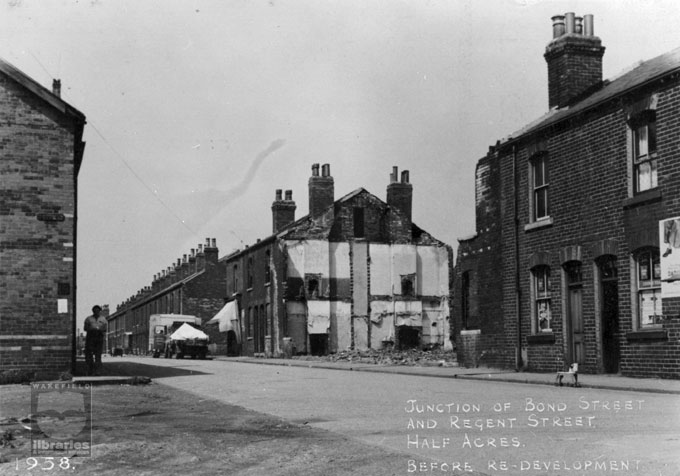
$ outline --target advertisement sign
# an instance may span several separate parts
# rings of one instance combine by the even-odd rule
[[[662,298],[676,297],[680,297],[680,217],[677,217],[659,221],[660,251],[660,255]]]

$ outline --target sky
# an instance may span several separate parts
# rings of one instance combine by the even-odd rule
[[[0,56],[49,89],[53,78],[61,78],[63,99],[86,115],[84,160],[78,177],[77,320],[79,326],[95,304],[116,306],[152,282],[153,277],[209,237],[216,239],[220,257],[272,234],[271,204],[277,189],[292,189],[298,218],[308,214],[307,183],[313,163],[330,164],[337,199],[362,186],[384,201],[393,165],[409,171],[413,190],[413,221],[423,229],[457,249],[457,239],[475,233],[474,176],[476,163],[492,145],[548,111],[547,68],[543,54],[552,36],[551,16],[568,12],[594,15],[594,29],[606,48],[603,63],[605,80],[636,64],[680,46],[680,2],[669,0],[534,1],[530,0],[5,0],[0,5]]]

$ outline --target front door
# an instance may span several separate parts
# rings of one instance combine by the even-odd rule
[[[614,258],[610,258],[600,264],[601,296],[602,339],[603,361],[603,368],[605,373],[617,373],[619,369],[620,354],[619,335],[618,282],[616,263]]]
[[[581,262],[571,262],[566,265],[568,292],[567,312],[568,322],[568,345],[567,354],[569,363],[576,363],[583,364],[585,361],[585,349],[582,308],[582,293],[583,283],[581,266]]]

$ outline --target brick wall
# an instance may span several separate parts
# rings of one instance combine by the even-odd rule
[[[602,352],[598,304],[596,262],[602,253],[602,243],[610,240],[609,253],[615,256],[618,273],[619,339],[621,350],[620,371],[626,375],[677,378],[680,366],[676,356],[679,350],[677,317],[661,324],[667,338],[634,342],[630,333],[634,329],[631,303],[631,253],[641,246],[658,246],[658,220],[680,215],[678,200],[680,149],[680,121],[678,117],[678,96],[680,89],[677,83],[660,90],[657,112],[659,165],[659,189],[651,200],[639,202],[628,198],[628,153],[626,116],[619,102],[585,117],[571,120],[568,125],[556,128],[540,138],[528,137],[517,143],[516,156],[519,190],[519,229],[520,316],[516,316],[515,271],[513,176],[514,153],[510,147],[501,148],[498,159],[501,167],[502,220],[503,310],[507,333],[516,335],[517,328],[512,325],[519,320],[527,366],[531,370],[550,371],[563,368],[567,357],[568,330],[564,328],[567,312],[567,292],[563,270],[565,250],[577,250],[583,273],[582,297],[585,361],[581,368],[585,372],[602,372]],[[535,252],[543,252],[548,256],[551,273],[551,307],[554,341],[526,339],[532,336],[530,286],[530,259]],[[550,215],[552,222],[540,227],[531,227],[529,174],[532,149],[538,139],[544,141],[550,162]],[[678,299],[664,299],[664,315],[678,316]]]
[[[75,267],[75,232],[76,198],[75,145],[79,144],[78,125],[5,75],[0,73],[0,149],[3,159],[0,171],[0,293],[3,297],[0,301],[1,328],[0,353],[0,369],[20,368],[53,374],[71,369],[73,355]],[[58,298],[66,302],[66,309],[58,310]]]

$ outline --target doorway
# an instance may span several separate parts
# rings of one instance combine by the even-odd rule
[[[605,373],[618,373],[619,369],[620,355],[619,330],[618,277],[615,257],[609,256],[599,263],[601,296],[602,341],[602,355],[603,369]]]
[[[577,363],[581,364],[585,363],[585,347],[583,323],[582,303],[583,285],[583,276],[581,263],[577,261],[573,261],[565,264],[565,269],[567,280],[567,306],[568,342],[567,357],[569,363]]]

